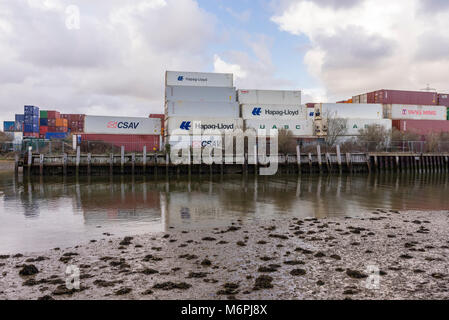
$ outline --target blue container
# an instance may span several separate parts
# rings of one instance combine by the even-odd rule
[[[24,119],[24,123],[27,124],[39,124],[39,116],[33,115],[31,115],[25,114]]]
[[[4,121],[3,124],[3,131],[6,132],[10,132],[15,130],[15,122],[13,121]]]
[[[25,123],[24,126],[24,132],[30,132],[34,133],[39,132],[39,126],[36,124],[29,124]]]
[[[16,114],[15,117],[15,121],[18,122],[22,122],[23,124],[24,120],[24,114]]]
[[[45,139],[65,139],[67,137],[67,133],[55,132],[49,132],[45,134]]]
[[[15,131],[23,131],[23,126],[24,122],[16,121],[15,122]]]
[[[24,107],[24,114],[27,115],[34,115],[39,117],[39,108],[34,106],[26,105]]]
[[[40,126],[48,126],[48,118],[40,118]]]

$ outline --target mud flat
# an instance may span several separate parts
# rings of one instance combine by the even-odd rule
[[[102,240],[65,249],[56,248],[45,253],[0,255],[0,299],[368,299],[449,299],[449,212],[404,212],[377,210],[354,218],[288,219],[242,225],[238,220],[224,228],[205,231],[184,231],[171,229],[168,233],[116,239],[106,231]],[[80,269],[80,289],[66,289],[66,270],[72,264]]]

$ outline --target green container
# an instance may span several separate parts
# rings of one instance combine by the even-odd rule
[[[48,111],[42,110],[40,112],[40,118],[48,118]]]

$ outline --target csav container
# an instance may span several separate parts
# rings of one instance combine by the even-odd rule
[[[157,135],[161,134],[161,120],[159,119],[146,118],[128,117],[118,117],[96,116],[86,116],[84,123],[84,133],[107,134],[129,134],[140,135],[144,134]]]
[[[447,120],[447,107],[443,106],[438,106],[432,105],[428,106],[420,105],[384,104],[383,109],[384,118],[397,120],[401,119],[428,120]]]
[[[171,117],[166,119],[165,126],[165,135],[184,135],[193,134],[195,129],[200,131],[203,130],[219,130],[220,134],[232,132],[237,129],[243,129],[243,123],[242,119],[238,118],[213,118],[191,117]]]
[[[293,135],[297,137],[306,136],[314,136],[314,124],[312,120],[280,120],[262,119],[259,120],[245,120],[245,126],[246,130],[250,129],[259,130],[264,130],[267,135],[271,135],[270,129],[275,129],[280,130],[282,129],[290,131]]]
[[[225,87],[197,87],[175,86],[167,86],[165,90],[165,97],[166,101],[180,101],[203,102],[236,102],[236,89],[232,87],[231,88]]]
[[[221,73],[203,73],[193,72],[171,71],[166,71],[166,77],[165,86],[187,86],[210,87],[224,87],[233,88],[233,74]]]
[[[160,135],[143,135],[121,134],[80,134],[81,142],[97,142],[116,147],[117,148],[124,146],[126,152],[142,152],[145,145],[148,152],[155,152],[160,150]],[[90,146],[94,148],[94,144]]]
[[[269,119],[292,119],[298,120],[300,119],[305,120],[307,117],[307,108],[303,105],[247,105],[245,104],[241,106],[242,116],[243,119],[262,119],[260,118]]]
[[[387,104],[395,104],[418,105],[437,105],[438,101],[438,97],[437,93],[429,92],[410,91],[392,90],[387,90],[383,89],[374,92],[374,103]]]
[[[351,104],[324,103],[320,104],[315,104],[315,117],[328,118],[330,117],[335,118],[360,119],[383,119],[383,114],[382,105],[378,104],[359,104],[355,103]]]
[[[177,102],[171,101],[165,103],[165,113],[167,117],[203,117],[209,115],[214,117],[233,118],[238,118],[240,115],[240,111],[239,106],[237,102]]]
[[[291,91],[269,90],[238,90],[238,102],[241,104],[268,104],[291,105],[301,105],[301,91]]]
[[[449,132],[449,121],[445,120],[393,120],[393,126],[397,129],[402,132],[407,132],[414,133],[420,135],[428,135],[434,133],[445,133]]]

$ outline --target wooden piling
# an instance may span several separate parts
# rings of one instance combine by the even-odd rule
[[[300,146],[298,145],[297,144],[296,148],[297,164],[298,174],[301,174],[301,157]]]
[[[142,166],[143,174],[147,173],[146,172],[147,155],[147,146],[145,146],[147,145],[143,146],[143,151],[142,162]]]
[[[68,154],[64,153],[62,158],[63,168],[63,175],[66,176],[67,174],[67,155]]]
[[[16,153],[14,156],[15,163],[15,167],[14,171],[16,176],[18,175],[19,171],[19,155]]]
[[[76,159],[75,163],[76,167],[76,175],[80,174],[79,173],[80,159],[80,146],[77,146],[76,153]]]
[[[169,168],[170,160],[169,155],[170,154],[166,153],[165,161],[166,167],[166,176],[168,179],[169,172]]]
[[[327,152],[326,155],[325,153],[327,167],[328,173],[332,173],[331,159],[330,155],[331,154]]]
[[[30,145],[28,148],[28,149],[27,166],[28,164],[28,175],[32,174],[31,173],[31,167],[33,162],[32,153],[32,148]]]
[[[400,165],[399,160],[400,162],[399,156],[395,156],[396,170],[398,173],[400,170]]]
[[[89,177],[91,174],[91,153],[88,153],[87,156],[87,173]]]
[[[134,177],[135,171],[135,166],[136,158],[136,154],[134,153],[132,153],[132,161],[131,159],[132,165],[132,174]]]
[[[321,148],[319,144],[317,146],[317,154],[318,160],[319,172],[322,173],[322,165],[321,152]]]
[[[308,153],[308,157],[309,165],[310,173],[314,172],[313,171],[312,153],[311,155],[311,153]]]
[[[346,162],[349,173],[352,173],[353,172],[352,167],[351,155],[350,153],[346,153]]]
[[[340,145],[337,145],[336,147],[337,157],[337,161],[339,169],[339,173],[342,174],[342,163],[341,156]]]
[[[39,169],[41,177],[43,175],[44,159],[44,154],[40,154],[39,157]]]
[[[112,152],[110,155],[110,174],[111,178],[113,176],[114,162],[114,155]]]

